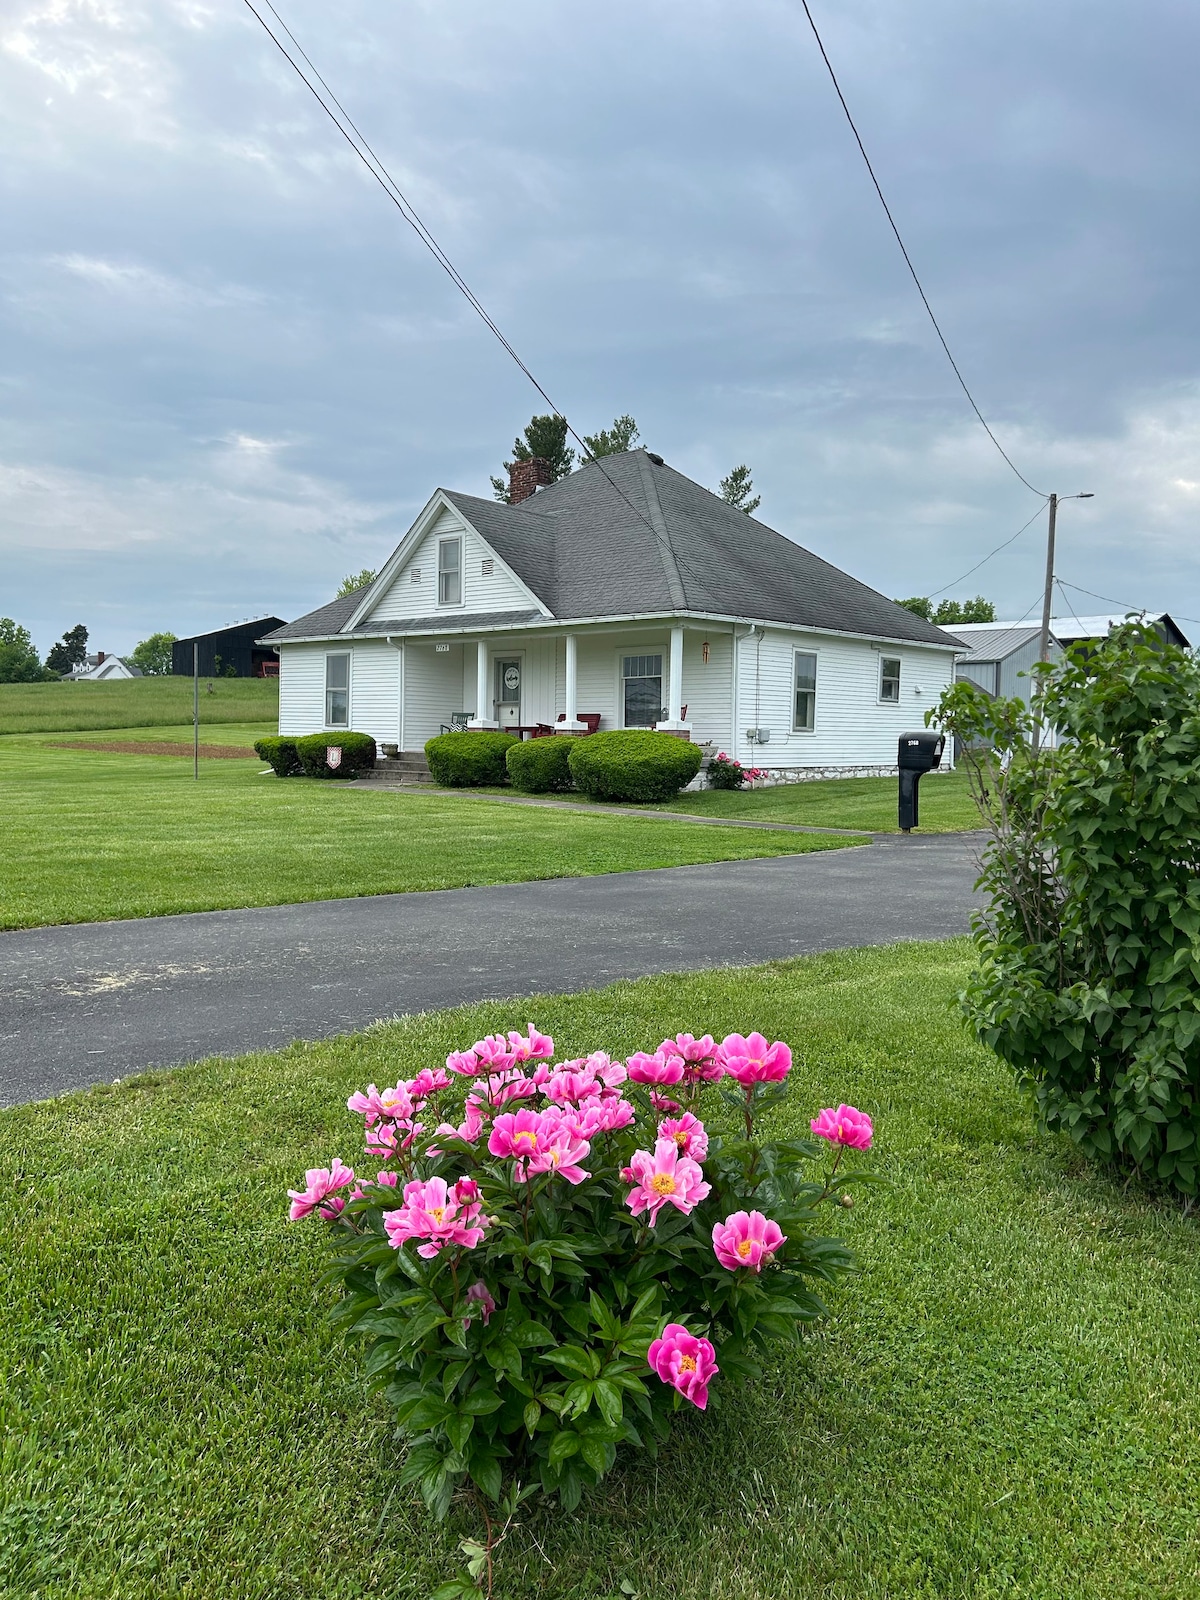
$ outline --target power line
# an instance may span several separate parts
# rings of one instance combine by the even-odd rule
[[[599,468],[605,480],[676,565],[694,579],[702,592],[707,592],[706,582],[675,550],[669,539],[660,533],[601,464],[601,459],[592,455],[567,418],[538,381],[445,252],[350,117],[270,0],[263,0],[340,115],[336,115],[251,0],[243,1],[338,131],[484,323],[578,445],[586,462]]]
[[[808,0],[801,0],[801,4],[846,118],[859,149],[878,197],[930,321],[958,382],[974,413],[998,452],[1024,486],[1044,499],[1048,498],[1025,478],[998,440],[975,400],[952,353],[932,308],[881,187],[809,7]]]
[[[997,554],[1021,536],[1040,515],[1043,507],[1039,507],[1023,526],[1013,535],[996,547],[976,565],[944,587],[931,592],[930,599],[946,593],[977,571]]]
[[[1065,582],[1067,587],[1076,591],[1115,605],[1121,606],[1126,613],[1133,612],[1137,613],[1148,614],[1148,607],[1131,605],[1124,601],[1104,596],[1077,585],[1056,578],[1061,586]],[[1178,616],[1178,620],[1182,620],[1200,624],[1200,618],[1187,617],[1182,614],[1172,613],[1171,616]]]

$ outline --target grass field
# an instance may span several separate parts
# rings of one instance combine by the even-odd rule
[[[697,815],[891,832],[898,832],[897,781],[895,777],[837,779],[782,785],[756,790],[708,790],[679,796],[668,808]],[[957,771],[925,776],[919,790],[920,832],[942,832],[968,830],[981,826],[978,810],[970,795],[964,773]]]
[[[0,1589],[15,1600],[162,1600],[332,1600],[369,1596],[421,1600],[447,1572],[469,1515],[438,1529],[395,1483],[396,1447],[379,1404],[365,1394],[360,1361],[324,1327],[319,1228],[285,1223],[285,1190],[309,1166],[357,1154],[347,1092],[413,1072],[487,1030],[538,1021],[570,1054],[651,1046],[666,1032],[761,1028],[795,1047],[792,1097],[779,1122],[800,1131],[816,1107],[848,1100],[874,1115],[884,1186],[864,1191],[842,1228],[858,1252],[862,1274],[835,1293],[833,1318],[753,1390],[726,1394],[721,1409],[684,1416],[658,1464],[629,1457],[574,1516],[531,1510],[499,1553],[496,1588],[504,1600],[618,1600],[621,1582],[642,1600],[1148,1600],[1190,1600],[1200,1589],[1200,1287],[1197,1223],[1092,1176],[1063,1145],[1038,1137],[1003,1068],[968,1039],[951,1005],[971,962],[965,943],[834,954],[771,967],[650,980],[594,993],[411,1018],[359,1036],[186,1069],[0,1114],[5,1276],[0,1291]]]
[[[836,847],[847,841],[831,838],[511,807],[459,798],[347,789],[339,783],[265,777],[258,759],[203,761],[198,784],[187,757],[112,754],[59,748],[60,734],[0,738],[0,777],[4,824],[0,839],[0,928],[119,918],[655,868],[721,860],[739,860]],[[231,722],[202,729],[202,738],[217,744],[251,744],[263,726]],[[191,741],[190,727],[126,728],[115,737]]]
[[[164,676],[110,682],[15,684],[0,685],[0,734],[160,726],[186,724],[190,733],[193,703],[193,686],[191,678]],[[213,679],[211,694],[204,679],[200,685],[200,724],[234,722],[270,724],[268,732],[276,731],[278,712],[278,679]]]

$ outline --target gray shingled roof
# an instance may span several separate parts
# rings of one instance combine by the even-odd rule
[[[566,477],[517,507],[448,490],[447,497],[557,618],[578,618],[666,613],[712,613],[920,643],[954,645],[953,637],[751,517],[735,509],[693,481],[639,449],[604,458]],[[338,631],[361,599],[361,592],[324,607],[272,634],[272,641]]]

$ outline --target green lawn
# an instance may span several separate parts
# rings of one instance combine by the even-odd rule
[[[659,1463],[628,1458],[574,1516],[528,1513],[497,1560],[502,1600],[602,1600],[625,1582],[643,1600],[1000,1600],[1188,1600],[1200,1590],[1200,1292],[1197,1223],[1092,1176],[1062,1144],[1037,1137],[1005,1070],[968,1039],[951,1007],[971,954],[959,943],[820,956],[782,965],[626,983],[596,993],[414,1017],[355,1037],[196,1067],[0,1114],[4,1252],[0,1354],[0,1589],[15,1600],[209,1600],[422,1599],[446,1571],[469,1516],[437,1529],[395,1481],[396,1447],[380,1405],[364,1393],[360,1360],[323,1326],[319,1229],[286,1223],[284,1190],[309,1166],[356,1155],[356,1119],[342,1108],[351,1088],[411,1073],[487,1030],[538,1021],[568,1054],[651,1046],[666,1032],[761,1028],[795,1047],[792,1098],[780,1121],[798,1132],[816,1108],[848,1099],[875,1117],[883,1188],[865,1189],[842,1225],[860,1255],[861,1276],[836,1292],[833,1319],[754,1388],[681,1422]]]
[[[835,779],[774,786],[766,789],[734,791],[709,790],[680,795],[668,808],[698,815],[876,831],[898,832],[896,777]],[[944,832],[974,829],[981,826],[978,810],[970,795],[964,772],[927,775],[920,784],[920,832]]]
[[[187,724],[190,733],[193,704],[192,678],[163,676],[119,681],[0,685],[0,734],[63,730],[108,729]],[[212,692],[207,691],[209,680],[200,680],[200,716],[202,725],[213,722],[258,722],[276,729],[278,713],[278,679],[212,679]]]
[[[275,778],[255,760],[204,760],[196,783],[190,758],[102,753],[57,748],[64,735],[0,737],[0,791],[4,825],[0,838],[0,929],[612,872],[771,856],[840,846],[840,839],[504,806],[469,799],[350,789],[336,782]],[[191,739],[190,727],[94,731],[97,740]],[[211,742],[248,745],[263,727],[230,722],[201,732]]]

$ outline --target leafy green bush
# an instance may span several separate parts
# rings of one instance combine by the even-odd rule
[[[294,741],[297,755],[305,776],[317,778],[350,779],[374,768],[376,757],[376,743],[372,736],[350,731],[336,731],[306,736]],[[336,767],[330,765],[327,753],[332,749],[340,749],[341,757]]]
[[[813,1138],[761,1141],[756,1124],[787,1100],[791,1050],[760,1035],[677,1036],[620,1064],[602,1052],[553,1066],[554,1041],[532,1029],[493,1035],[383,1092],[372,1085],[346,1103],[363,1118],[369,1177],[341,1164],[307,1171],[305,1188],[290,1192],[292,1220],[317,1215],[329,1222],[333,1257],[325,1281],[342,1283],[342,1298],[330,1318],[367,1347],[366,1373],[394,1409],[408,1448],[395,1483],[418,1485],[433,1514],[445,1517],[457,1487],[473,1488],[478,1503],[500,1503],[502,1522],[518,1498],[536,1489],[572,1511],[613,1465],[619,1448],[658,1450],[680,1408],[719,1406],[726,1386],[762,1377],[761,1357],[798,1342],[801,1327],[827,1314],[813,1285],[834,1282],[853,1266],[849,1250],[820,1231],[820,1206],[851,1204],[845,1187],[857,1176],[844,1158],[873,1144],[872,1119],[848,1105],[823,1110],[810,1124]],[[697,1115],[706,1093],[724,1102],[731,1132],[712,1134]],[[480,1548],[471,1541],[469,1581],[447,1584],[437,1594],[479,1597]],[[817,1175],[806,1172],[823,1151],[831,1158]]]
[[[573,788],[569,764],[570,749],[574,739],[574,735],[558,735],[523,741],[512,745],[505,754],[508,777],[515,787],[530,793],[566,792]]]
[[[468,729],[438,736],[426,742],[425,750],[431,774],[435,782],[444,787],[498,786],[507,782],[506,752],[520,742],[518,736],[496,731]]]
[[[1020,1083],[1033,1091],[1043,1128],[1066,1132],[1085,1153],[1193,1198],[1200,1162],[1200,663],[1138,623],[1126,623],[1095,648],[1074,647],[1063,666],[1037,668],[1046,721],[1063,736],[1058,749],[1038,748],[1031,716],[1020,700],[994,700],[966,682],[953,685],[929,718],[961,738],[973,789],[991,830],[982,880],[988,900],[973,929],[982,964],[962,1000],[980,1038],[1012,1066]]]
[[[286,777],[301,774],[303,770],[296,748],[295,738],[268,737],[255,741],[253,748],[256,754],[270,765],[278,777]]]
[[[703,756],[699,746],[669,734],[642,730],[615,730],[570,740],[569,770],[577,788],[592,798],[645,803],[662,802],[675,796],[698,773]]]

